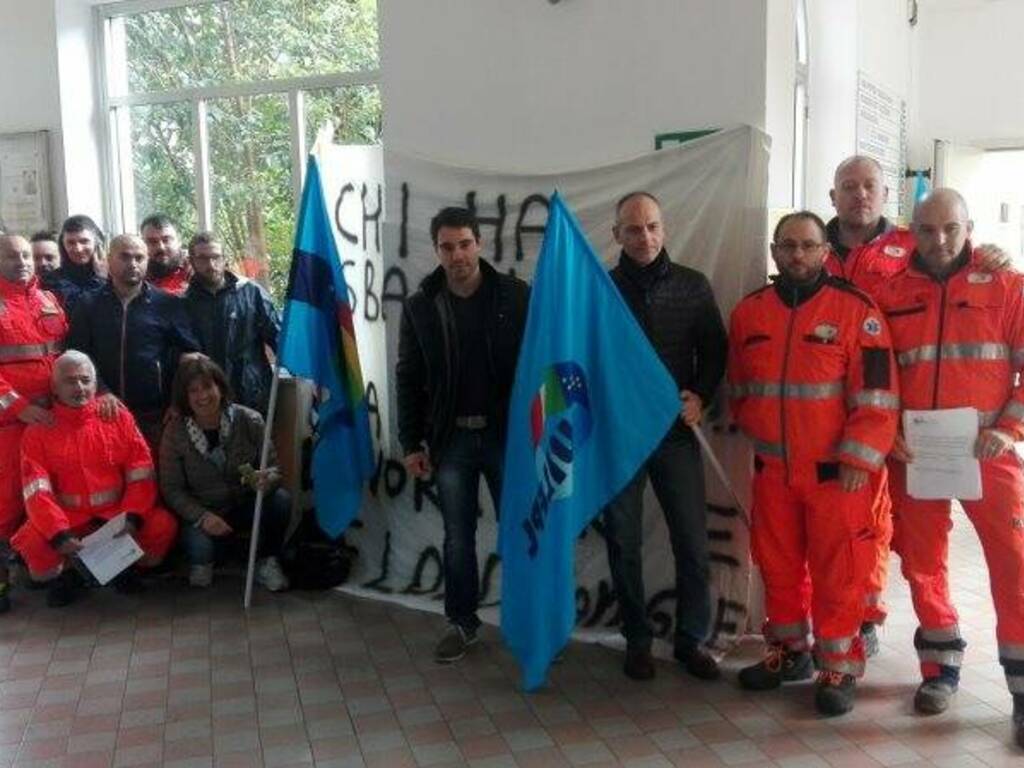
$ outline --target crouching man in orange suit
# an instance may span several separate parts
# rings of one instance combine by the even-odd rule
[[[53,607],[67,605],[76,597],[77,574],[68,561],[82,549],[82,538],[115,516],[126,512],[128,530],[145,553],[138,566],[145,569],[159,564],[173,545],[178,528],[174,516],[157,505],[157,488],[152,455],[129,410],[118,407],[115,418],[104,422],[96,399],[96,371],[89,357],[71,349],[54,362],[53,375],[54,404],[52,424],[31,424],[24,432],[21,453],[22,480],[27,520],[10,541],[25,561],[34,580],[50,583],[46,602]],[[131,570],[120,575],[115,585],[125,592],[137,591],[140,586]]]

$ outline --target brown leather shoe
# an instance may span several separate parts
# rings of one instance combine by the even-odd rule
[[[633,649],[627,648],[623,669],[624,674],[634,680],[649,680],[655,678],[655,669],[653,657],[648,649]]]

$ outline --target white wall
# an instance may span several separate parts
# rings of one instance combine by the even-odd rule
[[[599,164],[652,149],[656,133],[741,123],[765,127],[765,3],[769,0],[565,0],[555,5],[539,0],[381,0],[383,91],[386,147],[477,167],[524,170],[563,169]]]
[[[988,147],[1003,146],[1024,146],[1024,69],[1022,65],[1021,36],[1024,25],[1024,3],[1019,0],[948,0],[942,3],[922,2],[915,69],[918,83],[915,125],[912,138],[915,154],[930,166],[932,159],[932,141],[942,139]]]
[[[768,204],[770,208],[790,208],[793,202],[792,187],[792,175],[794,143],[794,99],[796,56],[796,0],[769,0],[767,7],[766,35],[767,45],[766,54],[765,129],[772,139],[769,172]]]
[[[60,218],[65,206],[65,192],[63,182],[62,146],[57,62],[55,54],[55,26],[53,2],[14,0],[0,0],[0,48],[3,52],[4,66],[0,67],[0,93],[4,94],[4,106],[0,113],[0,133],[43,130],[50,130],[50,152],[52,204],[56,219]]]
[[[98,100],[96,46],[93,10],[96,0],[53,0],[56,8],[57,47],[56,52],[60,90],[60,108],[63,130],[63,155],[66,168],[66,197],[68,213],[90,215],[104,228],[104,196],[105,192],[103,150],[101,139],[101,121],[103,117]]]

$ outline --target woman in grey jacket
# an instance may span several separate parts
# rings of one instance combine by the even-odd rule
[[[190,584],[199,588],[211,585],[217,546],[238,531],[251,529],[257,489],[265,489],[261,520],[256,581],[274,592],[289,587],[278,558],[290,518],[291,502],[289,494],[280,487],[280,477],[272,444],[267,470],[257,470],[265,427],[264,420],[256,411],[232,402],[232,393],[224,372],[216,363],[202,355],[190,355],[179,365],[172,388],[173,401],[177,414],[165,428],[161,441],[159,470],[161,491],[166,504],[181,520],[181,542],[190,563]]]

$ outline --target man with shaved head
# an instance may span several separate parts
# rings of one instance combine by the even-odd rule
[[[978,412],[979,434],[974,449],[981,466],[982,494],[979,500],[960,500],[980,539],[986,559],[998,623],[996,631],[1000,659],[1014,701],[1013,722],[1017,744],[1024,748],[1024,474],[1013,443],[1024,438],[1024,393],[1019,380],[1024,367],[1024,276],[1012,271],[986,272],[970,242],[972,226],[964,199],[953,189],[937,189],[916,205],[912,224],[917,244],[906,270],[889,281],[878,293],[878,302],[889,321],[899,370],[902,407],[910,411],[973,407]],[[964,644],[948,587],[948,534],[950,527],[950,500],[920,500],[907,494],[906,467],[915,458],[900,437],[889,460],[894,519],[893,547],[900,556],[902,573],[908,580],[919,625],[915,638],[923,680],[913,701],[918,712],[932,714],[945,711],[958,687]]]
[[[49,381],[54,358],[67,327],[64,313],[53,294],[40,289],[34,271],[31,246],[23,237],[4,235],[0,237],[0,614],[10,609],[6,555],[8,541],[24,517],[19,468],[19,448],[26,424],[49,423],[52,419],[49,409]]]
[[[82,298],[73,312],[67,346],[85,352],[96,364],[100,391],[106,393],[105,403],[108,409],[114,395],[130,409],[152,450],[158,445],[163,414],[170,401],[170,385],[180,354],[201,351],[192,328],[183,300],[151,285],[146,282],[148,256],[145,242],[138,235],[122,234],[111,240],[109,252],[109,280],[103,288]]]
[[[889,193],[881,165],[873,157],[854,155],[843,160],[836,169],[830,198],[837,215],[826,225],[830,249],[824,266],[830,274],[847,280],[874,298],[885,283],[906,270],[915,245],[914,233],[891,222],[883,214]],[[887,609],[882,599],[887,582],[889,544],[892,532],[891,508],[886,472],[874,475],[874,514],[878,527],[876,564],[866,585],[865,602],[865,620],[861,633],[868,656],[877,654],[878,642],[875,626],[885,622]],[[981,269],[996,271],[1008,265],[1010,257],[997,246],[983,245],[977,250]]]

